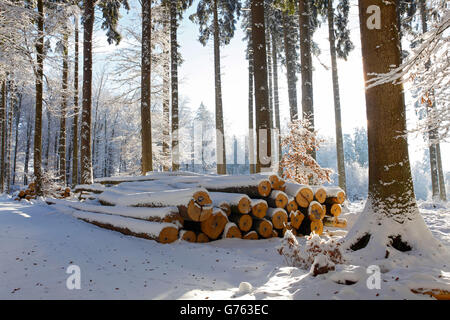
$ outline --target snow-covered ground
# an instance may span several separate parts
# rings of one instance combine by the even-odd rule
[[[43,203],[25,204],[3,197],[0,201],[0,299],[213,299],[427,299],[428,296],[413,294],[410,289],[417,288],[420,284],[439,283],[440,287],[450,288],[450,264],[425,269],[421,266],[398,267],[394,265],[381,272],[381,289],[368,289],[366,282],[369,275],[365,267],[339,264],[336,271],[314,277],[306,270],[289,267],[277,251],[282,239],[252,240],[225,239],[204,244],[194,244],[181,241],[166,245],[147,240],[127,236],[86,223]],[[430,203],[420,203],[420,210],[433,235],[450,250],[450,206],[435,207]],[[81,289],[68,290],[65,282],[71,274],[65,273],[70,265],[78,265],[81,272]],[[347,219],[350,227],[362,209],[364,203],[354,203],[349,205],[350,213],[341,215]],[[343,231],[335,231],[335,235],[345,235]]]

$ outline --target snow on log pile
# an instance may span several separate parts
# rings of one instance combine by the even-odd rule
[[[183,172],[151,173],[141,177],[117,177],[97,179],[92,186],[77,186],[74,190],[81,192],[89,192],[95,196],[95,200],[83,201],[73,201],[48,198],[47,203],[69,208],[77,218],[99,226],[126,234],[155,240],[162,243],[169,243],[179,239],[191,242],[205,242],[225,238],[238,238],[252,240],[283,236],[287,230],[298,236],[308,235],[313,232],[321,235],[324,231],[324,227],[346,228],[346,220],[338,218],[342,211],[341,205],[346,200],[345,192],[337,187],[311,186],[288,182],[274,174],[268,175],[260,174],[233,176],[201,175]]]

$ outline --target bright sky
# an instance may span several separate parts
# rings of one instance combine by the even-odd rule
[[[191,109],[196,109],[202,102],[214,113],[214,62],[212,41],[204,48],[198,41],[198,26],[194,24],[187,17],[196,11],[198,1],[194,1],[194,5],[184,14],[184,18],[179,27],[178,36],[180,51],[184,61],[179,68],[179,87],[180,97],[189,98]],[[237,26],[236,34],[229,45],[221,48],[222,84],[222,89],[226,136],[236,135],[244,144],[244,138],[248,131],[248,62],[245,58],[246,43],[242,40],[244,36],[240,21]],[[358,15],[356,1],[351,0],[350,22],[351,36],[355,48],[351,53],[347,61],[338,60],[340,93],[341,99],[342,125],[344,133],[351,133],[355,127],[366,127],[366,116]],[[313,80],[315,121],[316,127],[321,135],[335,137],[333,94],[330,69],[325,69],[324,65],[330,68],[330,62],[327,23],[325,22],[315,34],[314,39],[320,46],[321,54],[318,58],[314,58],[314,76]],[[279,87],[281,122],[287,123],[289,118],[286,71],[283,67],[279,67]],[[409,138],[410,147],[409,152],[412,163],[421,160],[422,150],[426,147],[422,138]],[[444,171],[450,171],[450,144],[441,144],[442,160]],[[107,46],[103,32],[97,32],[98,41],[100,46],[97,50],[101,52],[115,50],[115,46]],[[297,84],[298,106],[301,110],[301,97],[300,74]],[[121,23],[128,23],[131,15],[124,12]],[[408,119],[413,121],[414,115],[408,103]],[[102,63],[99,59],[94,69],[98,69]],[[132,5],[136,5],[137,0],[131,0]]]

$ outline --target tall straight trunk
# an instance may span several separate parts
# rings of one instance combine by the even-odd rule
[[[11,183],[11,168],[12,136],[12,132],[13,125],[12,125],[14,114],[14,106],[16,102],[15,100],[16,96],[16,90],[13,81],[9,81],[9,90],[10,94],[8,114],[8,129],[7,133],[6,166],[6,190],[9,194]]]
[[[43,72],[44,50],[44,9],[43,0],[38,0],[37,5],[38,11],[37,20],[38,37],[35,45],[36,49],[36,80],[35,84],[36,90],[35,122],[34,149],[34,167],[35,187],[37,195],[42,195],[42,154],[41,156],[42,148],[42,117],[43,95]]]
[[[296,85],[297,81],[296,70],[295,47],[291,38],[294,31],[291,25],[291,19],[287,12],[283,12],[282,16],[284,44],[286,64],[287,74],[288,96],[289,100],[290,114],[290,120],[292,121],[298,118],[297,93],[297,89]]]
[[[276,139],[277,137],[277,146],[278,164],[279,162],[278,169],[278,173],[281,174],[281,168],[280,164],[281,160],[281,129],[280,116],[279,103],[278,80],[278,58],[277,45],[275,36],[272,33],[272,54],[273,76],[273,81],[274,103],[275,123],[277,131]]]
[[[103,171],[103,177],[106,177],[107,175],[107,170],[108,152],[108,147],[109,143],[107,133],[107,115],[105,111],[104,124],[104,152]]]
[[[256,172],[258,173],[262,171],[270,170],[271,166],[271,139],[269,103],[268,94],[267,64],[266,55],[265,27],[264,10],[264,0],[253,0],[251,4],[252,30],[252,44],[254,59],[254,80],[255,102],[257,147]]]
[[[5,167],[6,163],[5,159],[6,149],[6,134],[7,130],[6,121],[6,96],[7,92],[6,85],[6,81],[5,78],[2,82],[1,95],[0,115],[1,135],[1,148],[0,152],[1,156],[0,171],[0,193],[4,193],[5,173]]]
[[[143,176],[149,171],[153,171],[152,154],[151,116],[151,46],[151,28],[152,30],[151,21],[151,0],[142,0],[142,33],[141,80],[141,144],[142,148],[141,163],[141,172]]]
[[[78,123],[79,111],[78,90],[78,86],[79,78],[78,80],[79,58],[79,34],[78,23],[79,19],[77,15],[75,17],[75,51],[74,74],[74,115],[72,127],[73,127],[73,131],[72,142],[73,146],[72,165],[72,186],[78,185]]]
[[[32,122],[33,120],[31,115],[30,114],[27,118],[27,123],[26,146],[24,164],[24,179],[23,181],[24,185],[28,185],[28,178],[29,160],[30,158],[31,140],[33,128]]]
[[[268,102],[269,108],[269,125],[272,130],[274,128],[273,117],[273,80],[272,75],[273,77],[272,62],[272,54],[271,47],[270,30],[266,28],[266,44],[267,64],[268,86],[268,98],[269,104]],[[268,25],[267,18],[265,19],[266,25]]]
[[[249,42],[248,49],[248,58],[249,64],[248,68],[249,74],[249,95],[248,99],[249,125],[249,165],[250,173],[252,174],[256,172],[255,149],[254,123],[254,79],[253,56],[253,50]]]
[[[169,132],[170,124],[170,51],[168,47],[164,47],[164,62],[163,91],[163,126],[162,128],[163,134],[162,151],[164,156],[164,160],[163,171],[169,171],[170,169],[169,163],[170,155],[170,130]],[[170,30],[169,26],[170,27],[168,19],[168,13],[164,11],[163,25],[164,23],[164,30]]]
[[[225,139],[224,132],[223,111],[222,100],[221,77],[220,54],[220,41],[218,15],[217,0],[213,0],[214,10],[214,59],[215,81],[215,104],[216,108],[215,112],[216,130],[216,146],[217,168],[217,174],[226,174],[226,158]]]
[[[46,144],[44,156],[44,166],[47,170],[49,167],[49,156],[50,152],[51,134],[51,115],[50,111],[47,106],[46,112],[47,120],[47,129]]]
[[[337,64],[335,40],[334,17],[333,0],[328,0],[328,6],[327,10],[328,24],[330,51],[332,70],[333,95],[334,99],[335,119],[336,141],[337,162],[339,186],[346,192],[346,181],[345,168],[344,153],[342,129],[340,99],[339,84]]]
[[[68,82],[68,72],[69,74],[68,65],[68,35],[66,32],[63,36],[63,59],[62,82],[62,100],[60,116],[60,124],[59,147],[59,172],[60,180],[63,185],[66,185],[66,127],[67,100]]]
[[[91,144],[91,116],[92,94],[92,44],[93,26],[95,17],[94,2],[93,0],[84,0],[84,28],[83,51],[83,89],[81,129],[81,148],[80,152],[81,158],[81,184],[92,184],[92,167]]]
[[[417,209],[415,199],[409,159],[407,138],[398,139],[398,133],[406,131],[406,120],[404,110],[403,88],[401,84],[389,83],[366,89],[365,93],[368,128],[369,180],[368,204],[373,212],[386,216],[394,217],[396,221],[400,222],[410,213]],[[381,3],[375,0],[359,0],[360,29],[361,33],[363,65],[364,76],[366,81],[371,78],[373,74],[381,74],[389,72],[391,68],[400,65],[401,54],[398,45],[398,30],[395,3],[389,2]],[[367,12],[367,8],[372,5],[379,6],[382,19],[381,29],[368,29],[366,21],[371,16]]]
[[[311,4],[310,0],[299,0],[299,13],[300,43],[301,65],[302,89],[302,110],[303,118],[309,119],[311,126],[311,130],[314,130],[314,120],[313,97],[313,66],[312,61],[311,38],[312,34],[311,27]],[[316,151],[312,150],[311,154],[314,159],[316,158]]]
[[[440,148],[440,144],[436,142],[437,167],[438,167],[439,186],[440,196],[440,200],[445,201],[447,201],[446,196],[445,180],[443,172],[441,156]]]
[[[16,110],[15,133],[14,157],[13,168],[12,184],[15,185],[16,179],[17,158],[18,144],[19,128],[21,112],[22,104],[22,97],[23,97],[22,93],[18,93],[18,101]]]
[[[171,85],[172,107],[172,171],[179,171],[179,131],[178,133],[179,126],[178,103],[178,71],[177,30],[178,26],[177,15],[177,1],[170,1],[170,33],[171,55]]]
[[[432,191],[432,196],[434,200],[438,200],[441,196],[440,195],[440,191],[439,172],[438,168],[439,168],[437,152],[437,146],[436,141],[437,135],[435,130],[430,129],[428,132],[429,145],[430,167],[431,171]],[[427,15],[426,0],[419,0],[419,7],[421,18],[422,28],[422,32],[425,33],[428,31],[427,20]],[[434,106],[435,102],[435,100],[430,108],[431,110]],[[426,106],[427,110],[427,116],[429,113],[428,106]]]

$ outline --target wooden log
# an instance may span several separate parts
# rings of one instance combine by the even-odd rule
[[[298,211],[293,211],[291,212],[289,217],[290,219],[290,224],[296,229],[300,228],[301,225],[305,217],[301,212],[297,210]]]
[[[333,218],[329,217],[325,217],[323,220],[323,225],[326,226],[330,227],[343,228],[345,229],[347,226],[347,220],[345,219],[339,219],[336,217]]]
[[[315,221],[311,221],[311,226],[310,224],[311,232],[315,232],[316,234],[321,235],[323,232],[323,224],[321,220],[313,220]]]
[[[258,239],[258,235],[256,231],[251,231],[247,233],[243,236],[243,239],[250,240],[256,240]]]
[[[326,214],[336,217],[337,217],[341,214],[342,210],[342,206],[340,204],[334,203],[336,204],[327,204],[326,207]]]
[[[324,212],[322,205],[316,201],[312,201],[308,207],[307,214],[308,216],[312,221],[321,220],[323,219],[325,215]]]
[[[283,191],[277,190],[273,190],[267,199],[266,198],[267,203],[270,207],[277,208],[285,208],[288,202],[288,197]]]
[[[289,197],[288,195],[288,202],[286,206],[286,209],[288,213],[295,211],[294,212],[298,210],[298,205],[294,197]]]
[[[251,199],[251,204],[252,208],[251,213],[254,217],[259,218],[261,219],[265,217],[266,213],[267,213],[268,205],[266,201],[262,199]]]
[[[288,216],[285,210],[281,208],[269,208],[267,212],[266,217],[268,219],[272,222],[274,228],[278,229],[282,229],[284,227],[288,220]]]
[[[418,294],[427,295],[436,299],[437,300],[445,300],[449,301],[450,299],[450,291],[445,290],[441,289],[430,289],[419,288],[415,289],[411,289],[411,292]]]
[[[205,234],[211,239],[213,240],[217,239],[224,230],[225,227],[228,222],[228,219],[225,213],[220,209],[216,208],[215,210],[209,218],[204,221],[203,220],[200,224],[201,231]]]
[[[123,234],[148,239],[155,240],[161,243],[170,243],[176,241],[178,238],[178,226],[174,224],[140,220],[131,218],[94,213],[79,211],[74,211],[73,214],[76,218],[90,223],[106,229],[117,231]]]
[[[257,198],[266,197],[270,194],[271,190],[271,185],[270,180],[265,177],[257,175],[241,175],[239,176],[223,176],[212,179],[205,181],[200,181],[199,185],[211,192],[221,192],[234,193],[245,194],[251,198]]]
[[[228,217],[231,213],[231,206],[227,203],[223,202],[217,207],[220,208]]]
[[[223,232],[223,238],[242,238],[242,234],[241,232],[235,223],[231,222],[228,222]]]
[[[24,190],[21,190],[18,195],[19,198],[24,198],[26,194]]]
[[[196,221],[199,222],[207,220],[211,215],[213,211],[213,207],[202,207],[195,202],[192,198],[187,205],[188,206],[182,205],[177,206],[178,209],[181,216],[184,220]]]
[[[199,190],[195,192],[192,197],[193,197],[196,203],[202,206],[212,205],[212,201],[209,194],[206,190]]]
[[[245,194],[230,193],[222,192],[210,192],[210,196],[212,200],[213,205],[219,207],[225,203],[227,203],[230,207],[230,211],[233,213],[246,214],[251,211],[251,199]]]
[[[310,202],[313,201],[314,195],[312,190],[309,186],[293,183],[286,183],[286,187],[285,192],[288,196],[293,196],[300,207],[307,208]]]
[[[98,194],[99,194],[105,191],[106,187],[103,185],[94,183],[94,184],[89,185],[87,184],[79,185],[75,186],[74,191],[74,193],[87,192]]]
[[[257,219],[255,218],[253,222],[253,230],[254,230],[263,238],[270,238],[272,235],[273,226],[271,222],[269,220],[265,219]]]
[[[251,216],[247,214],[236,214],[232,213],[229,218],[230,221],[234,222],[238,226],[241,231],[246,232],[250,230],[253,222],[253,220]]]
[[[188,242],[193,242],[191,243],[197,242],[197,236],[195,232],[190,230],[181,230],[179,234],[180,238],[181,239]]]
[[[341,188],[337,187],[326,187],[326,194],[327,194],[326,198],[325,203],[330,204],[341,204],[345,201],[346,197],[346,195],[344,191]]]
[[[279,232],[279,236],[284,237],[285,234],[287,230],[291,231],[294,236],[297,236],[297,230],[289,223],[288,222],[282,230],[279,230],[282,232]]]
[[[325,202],[327,195],[326,190],[324,187],[320,186],[311,186],[312,191],[313,189],[314,196],[314,200],[322,204],[323,203]]]
[[[205,243],[210,242],[210,241],[209,237],[205,234],[201,232],[197,234],[197,243]]]

